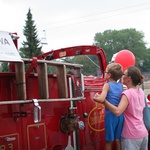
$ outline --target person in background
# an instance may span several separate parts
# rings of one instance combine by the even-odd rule
[[[116,63],[111,63],[107,65],[105,73],[105,78],[108,82],[104,84],[101,94],[96,93],[94,97],[93,98],[94,101],[99,102],[104,102],[105,98],[106,99],[113,105],[117,107],[120,101],[120,97],[122,92],[123,92],[123,87],[122,83],[118,82],[117,81],[122,77],[123,73],[122,67],[120,64]],[[121,150],[121,142],[120,144],[121,135],[123,124],[124,119],[123,114],[117,116],[110,111],[106,106],[105,108],[106,112],[105,117],[105,135],[106,139],[105,150],[111,150],[112,148],[112,142],[115,141],[115,150]]]
[[[148,132],[144,124],[143,117],[143,110],[145,106],[144,97],[144,91],[138,86],[142,84],[143,80],[142,74],[138,68],[134,66],[129,66],[124,72],[124,74],[122,78],[123,84],[127,85],[127,89],[122,93],[121,100],[118,106],[115,106],[110,103],[107,99],[107,97],[105,100],[101,100],[101,103],[104,103],[106,107],[116,115],[118,116],[124,113],[124,123],[122,133],[122,137],[121,142],[122,150],[148,150]]]

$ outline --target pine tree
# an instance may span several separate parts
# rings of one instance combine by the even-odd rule
[[[26,39],[27,40],[22,42],[24,43],[22,43],[23,47],[21,47],[19,51],[21,56],[25,58],[29,58],[36,57],[38,55],[42,53],[42,46],[40,46],[41,43],[39,39],[38,38],[36,26],[34,23],[34,21],[32,17],[32,14],[30,8],[29,9],[27,15],[27,21],[26,19],[24,28],[23,33]]]

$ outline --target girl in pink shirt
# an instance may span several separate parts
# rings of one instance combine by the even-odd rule
[[[143,119],[143,109],[145,106],[144,97],[144,93],[142,89],[137,86],[140,85],[141,85],[143,81],[143,79],[142,75],[140,71],[137,67],[131,66],[124,71],[124,74],[122,78],[123,84],[124,84],[128,87],[127,88],[122,94],[121,100],[117,108],[116,106],[115,106],[110,103],[106,100],[105,100],[101,103],[104,103],[107,108],[111,110],[114,114],[119,116],[120,115],[123,113],[124,113],[124,123],[122,133],[122,138],[121,142],[122,150],[147,150],[148,148],[148,132],[144,124]]]

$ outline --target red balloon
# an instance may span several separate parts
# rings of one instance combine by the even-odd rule
[[[115,58],[114,62],[118,63],[122,65],[124,71],[127,67],[131,66],[134,66],[135,64],[135,57],[133,53],[131,51],[127,50],[123,50],[119,51]]]

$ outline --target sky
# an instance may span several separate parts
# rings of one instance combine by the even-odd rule
[[[45,52],[52,50],[73,46],[84,45],[92,45],[94,41],[94,37],[96,33],[101,33],[107,30],[120,30],[124,29],[135,28],[136,30],[144,33],[144,40],[147,44],[147,47],[150,47],[150,23],[149,19],[150,11],[150,0],[74,0],[26,0],[0,0],[0,30],[3,31],[13,32],[17,32],[18,36],[20,37],[18,41],[18,46],[21,47],[21,43],[26,39],[23,34],[23,30],[25,25],[25,21],[27,17],[28,10],[30,7],[37,30],[39,40],[46,38],[47,44],[43,44],[42,50]]]

